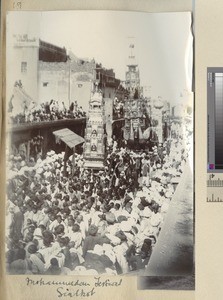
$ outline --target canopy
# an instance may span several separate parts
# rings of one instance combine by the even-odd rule
[[[58,130],[53,132],[57,140],[61,140],[68,146],[72,149],[77,145],[82,143],[85,142],[85,139],[75,133],[69,129],[67,128],[63,128],[65,129]]]

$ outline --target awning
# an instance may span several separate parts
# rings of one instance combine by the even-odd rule
[[[65,129],[58,130],[53,132],[54,136],[55,134],[56,139],[63,141],[64,143],[72,149],[77,145],[82,143],[85,142],[85,139],[75,133],[69,129],[67,128],[63,128]]]

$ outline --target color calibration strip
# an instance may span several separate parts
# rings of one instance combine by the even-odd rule
[[[207,83],[208,81],[207,87],[208,123],[208,156],[207,169],[208,173],[223,173],[223,68],[208,68],[207,73]]]
[[[215,73],[215,169],[219,169],[222,170],[223,168],[223,73]]]

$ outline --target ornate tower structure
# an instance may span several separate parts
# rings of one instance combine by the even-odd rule
[[[125,100],[124,113],[125,121],[124,132],[124,136],[125,140],[134,142],[135,144],[143,142],[143,132],[145,129],[146,113],[145,100],[141,96],[140,80],[140,76],[138,66],[135,55],[135,46],[132,42],[129,46],[130,53],[128,58],[127,67],[128,69],[126,73],[126,88],[129,92],[129,97]]]
[[[85,168],[91,168],[98,169],[103,168],[104,164],[105,147],[104,140],[104,102],[103,97],[101,91],[98,90],[97,84],[94,90],[91,95],[89,103],[89,107],[88,116],[85,133],[85,141],[84,152]]]
[[[136,63],[135,50],[135,46],[132,42],[129,46],[130,53],[129,53],[127,65],[128,70],[126,72],[126,87],[127,89],[130,93],[130,97],[133,98],[137,98],[139,97],[140,87],[140,76],[137,61]]]

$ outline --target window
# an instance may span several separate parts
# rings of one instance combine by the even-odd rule
[[[27,73],[27,62],[21,62],[21,73]]]
[[[78,84],[78,88],[82,88],[83,84]]]
[[[47,87],[47,86],[49,82],[43,82],[43,87]]]

